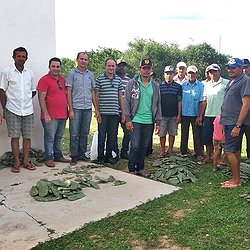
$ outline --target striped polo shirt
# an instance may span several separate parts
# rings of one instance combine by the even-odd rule
[[[119,113],[119,91],[123,91],[123,86],[122,81],[120,77],[116,75],[114,75],[112,79],[109,79],[105,73],[104,73],[96,79],[96,83],[95,90],[99,92],[99,98],[98,102],[99,106],[99,110],[100,114],[107,115],[118,115]]]

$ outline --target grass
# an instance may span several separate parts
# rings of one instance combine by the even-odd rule
[[[49,241],[41,244],[34,248],[39,250],[46,249],[56,249],[74,250],[87,249],[108,249],[113,250],[124,249],[183,249],[207,249],[232,249],[236,250],[245,249],[250,249],[250,203],[239,197],[240,194],[250,191],[250,183],[245,184],[238,188],[229,190],[220,188],[220,182],[225,179],[221,172],[213,173],[211,164],[196,167],[195,173],[198,179],[196,183],[188,183],[180,185],[182,189],[170,195],[162,197],[146,203],[128,211],[118,213],[114,216],[103,219],[100,221],[87,224],[82,228],[58,239]],[[123,170],[126,166],[127,161],[121,160],[115,168]],[[154,153],[156,156],[159,152],[159,140],[155,138]],[[65,151],[67,154],[68,140],[68,131],[65,132]],[[152,161],[147,159],[147,167],[151,167]],[[93,133],[97,125],[92,125],[91,135]],[[179,136],[177,136],[176,145],[179,145]],[[121,131],[119,131],[119,141],[122,136]]]

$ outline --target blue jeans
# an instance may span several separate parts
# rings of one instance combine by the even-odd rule
[[[74,109],[74,119],[70,119],[69,125],[70,137],[70,148],[71,158],[79,158],[83,156],[84,156],[87,150],[88,137],[90,129],[90,125],[92,117],[92,110],[90,109]]]
[[[119,115],[101,115],[102,119],[102,121],[98,126],[98,160],[100,161],[107,160],[111,158],[112,158],[112,151],[114,150],[116,143],[117,145],[116,139],[117,141],[117,133],[119,122]],[[104,157],[104,152],[105,142],[106,141],[106,155]],[[106,140],[106,136],[107,138],[107,142]]]
[[[148,145],[152,136],[153,124],[149,124],[133,123],[134,129],[131,133],[130,136],[131,142],[131,146],[129,154],[129,160],[128,164],[129,172],[133,172],[138,171],[144,169],[144,162],[147,150]]]
[[[52,119],[51,123],[46,123],[43,119],[41,120],[44,130],[44,147],[45,153],[44,160],[49,160],[58,159],[62,157],[63,156],[61,148],[61,141],[65,130],[66,120],[67,119]]]

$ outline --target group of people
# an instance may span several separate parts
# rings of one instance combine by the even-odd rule
[[[239,170],[242,135],[246,132],[247,142],[247,156],[250,157],[250,117],[249,113],[250,99],[250,62],[246,59],[233,58],[226,64],[230,80],[222,78],[220,66],[214,63],[208,66],[205,73],[207,79],[202,82],[197,79],[198,68],[194,65],[187,66],[185,62],[180,62],[176,65],[176,69],[171,65],[167,65],[164,70],[164,82],[157,84],[153,71],[153,62],[148,57],[139,62],[139,74],[130,79],[126,73],[127,62],[123,61],[118,62],[113,58],[108,58],[104,63],[104,73],[95,79],[92,72],[88,70],[88,54],[84,52],[79,52],[76,59],[77,66],[69,71],[65,79],[60,75],[61,67],[61,59],[54,57],[49,60],[49,72],[40,79],[36,85],[32,71],[25,67],[25,63],[28,58],[28,51],[21,46],[13,51],[14,66],[3,69],[0,80],[0,98],[3,109],[3,118],[0,114],[0,124],[5,118],[10,139],[15,164],[11,170],[15,173],[20,172],[19,146],[19,137],[23,137],[23,167],[32,170],[36,169],[28,160],[33,123],[33,110],[32,99],[38,90],[38,98],[41,110],[41,120],[44,131],[44,138],[45,164],[49,167],[54,167],[56,162],[70,163],[73,167],[79,161],[90,161],[86,153],[92,115],[92,106],[98,125],[98,156],[95,162],[101,164],[105,163],[116,164],[120,157],[128,160],[128,169],[129,173],[147,177],[148,173],[145,169],[145,158],[149,151],[149,146],[152,141],[153,130],[160,137],[160,157],[167,157],[173,155],[173,149],[179,122],[181,126],[181,136],[180,151],[182,155],[189,154],[189,128],[191,123],[193,135],[194,152],[199,164],[203,164],[213,161],[214,170],[217,170],[220,154],[223,148],[232,172],[232,179],[222,183],[222,187],[231,188],[239,186],[240,182]],[[62,153],[61,143],[65,128],[67,118],[69,118],[70,146],[70,160],[65,158]],[[117,141],[119,123],[123,131],[123,139],[120,152]],[[204,158],[204,144],[206,148],[206,155]],[[168,134],[168,146],[165,145]],[[112,152],[117,154],[113,157]]]

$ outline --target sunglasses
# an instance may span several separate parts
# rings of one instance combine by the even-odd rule
[[[57,83],[60,90],[62,90],[62,85],[60,81],[58,80],[57,79]]]

